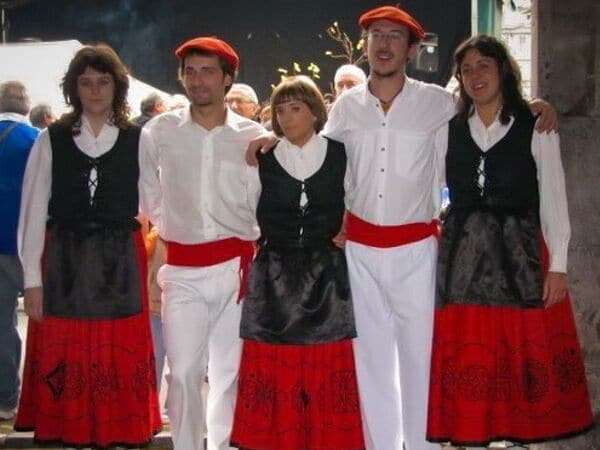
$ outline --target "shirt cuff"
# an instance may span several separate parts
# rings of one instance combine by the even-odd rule
[[[42,281],[41,272],[39,271],[24,271],[24,287],[25,289],[29,288],[40,287],[42,286]]]
[[[568,246],[568,242],[555,246],[550,253],[550,259],[549,270],[550,272],[567,273],[567,264]]]

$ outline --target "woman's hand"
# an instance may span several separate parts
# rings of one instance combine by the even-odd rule
[[[564,298],[567,293],[567,278],[565,273],[553,272],[548,272],[544,283],[543,298],[545,306],[548,307],[553,305]]]
[[[260,136],[250,141],[245,154],[246,163],[251,166],[258,166],[258,161],[257,154],[260,150],[261,153],[266,153],[272,149],[276,145],[279,140],[275,135],[271,133],[267,133]]]
[[[24,292],[24,305],[25,313],[32,319],[38,322],[41,322],[43,315],[43,288],[41,287],[26,288]]]

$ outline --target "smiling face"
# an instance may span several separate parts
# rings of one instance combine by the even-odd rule
[[[233,81],[231,76],[224,73],[220,63],[219,57],[215,55],[204,55],[192,53],[185,56],[181,76],[181,81],[186,92],[188,98],[193,106],[202,107],[223,103],[225,95],[226,88],[231,85]]]
[[[104,116],[107,118],[111,115],[115,93],[115,84],[112,74],[98,71],[89,66],[87,66],[83,73],[77,77],[77,93],[82,105],[82,112],[89,116]]]
[[[486,106],[499,108],[502,104],[502,96],[500,70],[498,64],[494,58],[483,55],[477,48],[472,48],[465,53],[465,56],[459,67],[460,79],[466,93],[472,100],[475,106],[480,108]]]
[[[365,50],[369,62],[371,74],[381,78],[393,77],[399,74],[404,74],[405,67],[407,60],[413,57],[419,47],[415,44],[409,46],[410,38],[410,33],[407,27],[388,20],[379,20],[372,23],[368,29]]]
[[[316,116],[312,112],[307,104],[300,100],[296,99],[288,99],[275,105],[274,112],[277,118],[277,121],[285,137],[294,144],[301,147],[311,138],[315,131],[314,127],[317,120]]]

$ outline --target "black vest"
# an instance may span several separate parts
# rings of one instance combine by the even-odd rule
[[[63,225],[78,224],[94,222],[119,226],[135,226],[134,219],[138,212],[138,193],[137,186],[139,175],[138,155],[139,139],[141,128],[133,126],[125,130],[120,130],[117,140],[110,150],[97,158],[91,158],[81,151],[74,142],[71,128],[58,124],[52,124],[49,129],[52,151],[52,185],[49,212],[51,222]],[[92,168],[97,168],[97,186],[93,200],[90,202],[90,190],[88,186],[89,175]]]
[[[448,146],[446,161],[446,175],[451,201],[452,208],[464,208],[488,206],[495,207],[507,207],[511,209],[527,211],[539,211],[539,200],[536,165],[531,152],[531,141],[535,119],[528,110],[522,110],[515,116],[515,121],[506,135],[502,139],[486,152],[482,152],[471,136],[468,123],[460,120],[458,116],[450,120]],[[477,184],[479,162],[481,157],[485,159],[485,187],[482,194]]]
[[[295,246],[316,245],[327,243],[339,232],[345,207],[343,182],[346,168],[346,156],[344,146],[340,142],[328,140],[326,157],[318,171],[304,181],[296,179],[289,175],[276,159],[273,150],[259,157],[259,174],[263,190],[257,208],[257,218],[262,234],[261,240],[270,245]],[[304,208],[300,207],[300,199],[303,189],[306,194],[308,201]]]

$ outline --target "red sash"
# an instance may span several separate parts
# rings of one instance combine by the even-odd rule
[[[346,222],[347,240],[373,247],[384,248],[395,247],[419,241],[433,235],[439,237],[439,225],[438,221],[434,220],[428,223],[424,222],[393,226],[379,226],[363,220],[347,211]]]
[[[250,241],[245,241],[238,238],[230,238],[222,240],[198,244],[185,244],[169,241],[167,243],[167,254],[166,263],[172,265],[180,266],[203,267],[210,266],[231,260],[240,256],[240,265],[239,269],[240,283],[240,290],[238,296],[238,302],[242,299],[245,293],[246,287],[246,281],[250,264],[254,256],[254,244]]]

